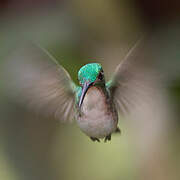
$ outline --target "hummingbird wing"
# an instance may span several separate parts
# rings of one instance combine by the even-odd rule
[[[135,45],[129,52],[122,62],[118,65],[115,71],[113,78],[106,84],[111,94],[113,100],[117,108],[124,116],[128,116],[137,112],[146,113],[146,110],[151,111],[154,103],[156,102],[155,97],[160,93],[156,93],[158,90],[157,75],[153,68],[153,64],[152,61],[149,61],[149,56],[145,53],[145,49],[142,40],[139,40]]]
[[[62,121],[72,120],[75,114],[74,110],[75,90],[76,86],[65,69],[57,63],[57,61],[45,50],[36,46],[28,46],[17,51],[7,60],[6,65],[7,68],[3,68],[9,73],[6,72],[6,78],[8,89],[13,95],[16,99],[21,101],[32,109],[41,114],[49,117],[53,117]]]

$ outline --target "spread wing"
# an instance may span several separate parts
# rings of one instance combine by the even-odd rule
[[[159,102],[159,91],[158,76],[153,66],[153,62],[150,60],[150,56],[145,53],[144,42],[145,41],[139,40],[135,45],[129,52],[125,59],[120,63],[116,69],[113,77],[107,84],[108,89],[111,93],[113,100],[117,108],[125,117],[130,115],[139,117],[140,114],[145,117],[154,112],[153,108],[155,108]]]
[[[49,55],[45,50],[36,46],[28,46],[17,51],[12,55],[8,59],[4,68],[6,71],[4,74],[6,80],[6,84],[8,88],[8,92],[12,94],[13,92],[13,97],[16,97],[16,100],[19,100],[32,109],[40,114],[44,115],[58,119],[62,121],[73,120],[74,114],[74,110],[75,90],[76,86],[71,79],[69,75],[62,66],[59,65],[54,58]]]

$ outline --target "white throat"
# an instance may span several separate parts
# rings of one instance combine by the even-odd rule
[[[117,123],[114,119],[113,117],[113,113],[110,110],[108,105],[107,104],[106,97],[102,90],[97,88],[97,87],[92,86],[94,87],[90,87],[86,94],[81,107],[81,115],[78,119],[78,124],[79,126],[82,130],[84,132],[89,136],[98,138],[102,138],[113,132],[116,129]]]

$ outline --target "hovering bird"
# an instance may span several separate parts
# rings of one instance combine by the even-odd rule
[[[135,46],[131,49],[127,56],[117,67],[111,79],[106,82],[104,72],[100,63],[93,63],[87,64],[80,68],[78,75],[79,85],[75,84],[66,70],[45,50],[36,46],[35,47],[27,48],[15,53],[10,59],[14,60],[9,62],[9,66],[13,67],[8,75],[14,83],[13,86],[13,93],[19,94],[20,99],[27,105],[34,110],[63,121],[71,121],[75,119],[80,129],[94,141],[100,141],[100,139],[104,137],[104,141],[111,140],[111,134],[115,132],[120,132],[118,125],[118,111],[121,115],[125,115],[134,108],[137,101],[145,96],[140,93],[143,89],[142,87],[147,84],[146,77],[146,73],[141,76],[135,62],[133,61],[133,57]]]

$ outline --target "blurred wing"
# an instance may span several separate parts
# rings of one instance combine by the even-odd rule
[[[24,103],[37,112],[50,117],[54,116],[56,119],[60,119],[62,121],[72,120],[74,116],[74,105],[75,93],[74,91],[76,87],[69,75],[62,66],[61,66],[44,50],[35,46],[30,46],[17,51],[7,60],[6,65],[6,74],[5,78],[7,82],[8,89],[16,98]]]
[[[141,117],[148,115],[153,113],[152,107],[158,102],[159,88],[158,86],[157,75],[153,66],[153,62],[149,60],[149,56],[145,53],[145,49],[142,40],[139,40],[135,45],[129,52],[125,59],[120,63],[116,69],[113,78],[106,84],[111,93],[114,102],[118,110],[126,117],[130,115],[134,118],[139,118],[141,113]]]

